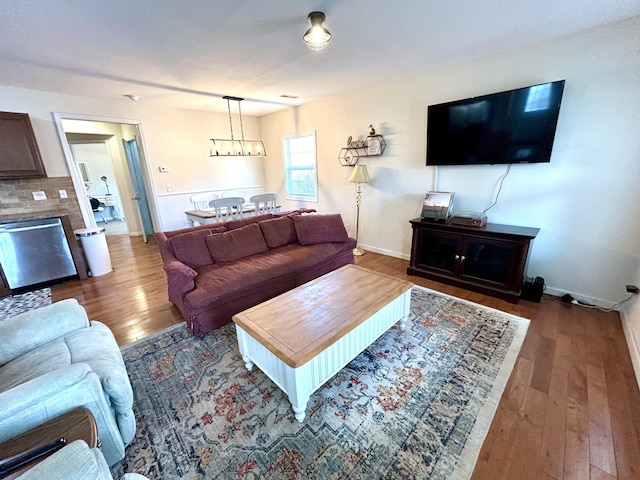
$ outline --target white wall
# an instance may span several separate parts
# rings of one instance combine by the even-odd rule
[[[229,137],[229,122],[227,114],[185,110],[154,108],[145,104],[143,99],[138,102],[132,102],[125,98],[108,99],[84,97],[18,88],[0,86],[0,104],[3,111],[29,113],[48,177],[70,176],[53,118],[53,112],[102,117],[112,120],[117,119],[141,121],[144,144],[151,171],[151,188],[157,212],[156,230],[168,230],[188,226],[183,212],[191,208],[189,198],[193,193],[229,189],[237,189],[251,191],[264,191],[264,174],[261,159],[236,160],[227,158],[223,159],[209,157],[209,137]],[[258,118],[243,116],[245,136],[249,138],[259,138]],[[169,166],[170,172],[160,174],[158,166]],[[167,192],[166,184],[174,184],[174,192]],[[223,100],[214,98],[203,100],[209,102]],[[239,119],[234,115],[233,119],[236,125]]]
[[[441,167],[436,175],[435,167],[425,167],[426,143],[426,105],[555,80],[567,79],[552,159],[549,164],[515,165],[506,180],[498,204],[488,212],[490,222],[536,227],[542,230],[533,245],[528,274],[544,277],[550,293],[569,293],[608,307],[625,296],[624,284],[631,283],[640,267],[639,163],[640,159],[640,60],[636,39],[640,21],[638,17],[518,51],[441,70],[417,78],[321,100],[261,118],[261,131],[270,155],[265,165],[266,187],[284,196],[281,136],[317,130],[320,192],[318,210],[340,212],[355,233],[355,197],[353,185],[346,182],[352,168],[340,166],[337,157],[348,136],[365,137],[370,122],[389,144],[383,156],[365,159],[373,180],[363,195],[359,239],[366,249],[409,258],[412,231],[408,221],[418,216],[424,192],[433,189],[456,192],[457,210],[481,211],[491,203],[497,180],[505,172],[505,166]],[[285,207],[299,206],[291,202],[282,202]]]

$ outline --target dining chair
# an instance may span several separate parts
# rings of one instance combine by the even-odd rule
[[[231,219],[241,218],[243,215],[243,207],[245,200],[243,197],[225,197],[211,200],[209,203],[210,207],[214,209],[217,221],[225,221]]]
[[[190,197],[190,201],[193,205],[195,210],[205,210],[211,208],[209,205],[210,201],[220,198],[219,194],[211,193],[202,193],[200,194],[195,194]]]
[[[274,213],[277,208],[277,194],[273,193],[256,194],[250,198],[250,202],[254,203],[255,209],[254,214],[259,215],[269,213]]]

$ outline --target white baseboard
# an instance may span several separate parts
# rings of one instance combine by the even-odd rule
[[[561,290],[556,288],[547,286],[544,291],[544,293],[554,296],[561,297],[566,294],[570,294],[575,300],[579,300],[598,307],[605,309],[609,309],[613,308],[617,304],[614,302],[594,297],[590,297],[582,294],[565,290]],[[617,307],[613,310],[620,311],[620,307]]]
[[[640,347],[637,342],[631,330],[628,325],[629,319],[626,314],[626,311],[623,309],[620,314],[623,328],[635,374],[637,384],[640,388]]]
[[[410,255],[404,254],[401,253],[379,248],[372,246],[359,243],[358,246],[366,251],[385,255],[406,260],[410,260]]]

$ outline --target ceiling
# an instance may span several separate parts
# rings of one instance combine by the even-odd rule
[[[225,94],[246,98],[241,107],[245,115],[261,115],[315,99],[420,74],[454,64],[510,50],[640,14],[639,0],[459,0],[455,1],[417,0],[394,1],[386,0],[274,0],[68,0],[62,1],[0,0],[0,85],[59,92],[130,102],[124,95],[137,94],[141,102],[180,108],[226,112]],[[326,12],[326,26],[334,36],[328,48],[319,52],[306,49],[301,38],[308,26],[307,16],[314,9]],[[282,98],[282,94],[298,96],[294,99]]]

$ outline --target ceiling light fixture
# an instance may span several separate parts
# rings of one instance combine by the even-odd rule
[[[332,37],[331,33],[322,25],[325,20],[325,13],[316,11],[308,14],[308,19],[312,26],[305,32],[303,39],[307,47],[313,50],[321,50],[328,46]]]
[[[240,104],[243,98],[228,96],[224,96],[223,99],[227,100],[230,129],[231,139],[220,139],[210,138],[210,157],[223,156],[246,156],[263,157],[267,155],[262,140],[245,140],[244,136],[242,116]],[[241,131],[241,137],[239,140],[234,138],[230,104],[232,100],[238,102],[238,107]]]

